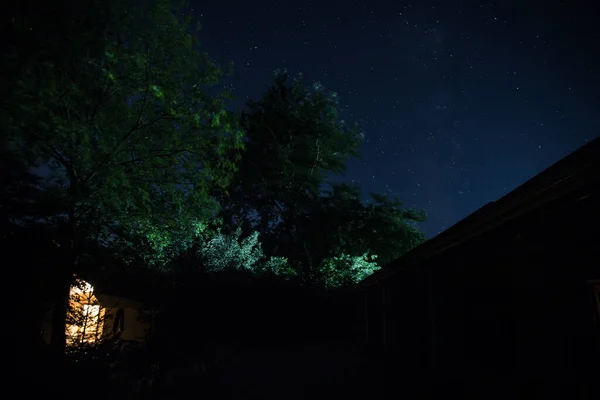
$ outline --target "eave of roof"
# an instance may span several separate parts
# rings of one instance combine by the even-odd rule
[[[596,138],[552,165],[496,201],[488,203],[451,227],[433,238],[425,242],[398,259],[394,260],[384,267],[358,284],[352,286],[352,290],[360,290],[396,274],[400,270],[419,263],[442,252],[476,237],[509,221],[536,209],[587,184],[590,179],[598,182],[598,175],[596,171],[600,171],[600,138]]]

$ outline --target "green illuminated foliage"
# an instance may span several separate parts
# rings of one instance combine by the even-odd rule
[[[382,266],[404,254],[424,241],[424,234],[417,228],[416,223],[425,220],[425,215],[423,211],[405,208],[398,199],[379,194],[371,194],[372,201],[367,202],[361,201],[361,191],[359,185],[337,184],[331,184],[329,189],[314,202],[306,222],[306,230],[315,221],[319,221],[319,229],[312,232],[313,242],[312,248],[315,253],[327,257],[339,254],[350,254],[356,256],[366,253],[378,255],[378,263]]]
[[[175,224],[168,221],[160,225],[154,224],[150,218],[144,219],[140,218],[137,224],[127,232],[123,233],[113,244],[113,248],[119,249],[119,258],[127,264],[141,262],[145,265],[154,269],[165,271],[169,271],[173,260],[190,251],[199,243],[214,235],[213,229],[209,224],[192,217],[181,219]]]
[[[344,254],[325,259],[319,266],[317,274],[317,282],[327,289],[333,289],[345,286],[350,284],[359,282],[381,268],[376,263],[377,256],[365,254],[358,256],[352,256]]]
[[[289,265],[286,259],[282,257],[269,257],[264,254],[259,238],[259,233],[255,231],[242,238],[242,232],[241,227],[231,233],[222,232],[221,225],[218,221],[208,224],[195,219],[191,218],[174,225],[152,225],[150,221],[138,223],[137,228],[129,235],[121,235],[116,243],[113,243],[113,248],[119,248],[119,258],[129,264],[139,262],[156,270],[173,271],[177,268],[174,264],[183,257],[189,256],[193,259],[191,268],[209,273],[228,271],[249,271],[256,275],[272,274],[286,278],[295,277],[295,272]]]
[[[258,266],[255,272],[259,274],[264,273],[269,273],[286,278],[296,278],[298,275],[297,271],[290,264],[286,257],[269,257],[264,264]]]
[[[224,234],[219,231],[215,236],[201,245],[200,249],[200,253],[204,269],[208,272],[213,272],[227,270],[246,270],[253,271],[256,265],[264,256],[261,246],[258,240],[259,235],[256,231],[244,238],[240,240],[241,233],[241,229],[237,229],[233,234],[229,235]]]
[[[264,255],[261,244],[259,240],[259,234],[256,230],[241,240],[242,229],[238,228],[236,231],[230,234],[222,233],[219,228],[216,235],[208,239],[203,240],[198,252],[202,266],[206,272],[235,271],[240,271],[244,270],[252,272],[256,275],[271,274],[287,278],[292,278],[297,275],[296,271],[290,266],[286,258],[282,257],[269,257]]]
[[[62,189],[67,205],[65,214],[56,216],[54,223],[69,227],[68,242],[92,238],[113,242],[117,234],[152,226],[175,227],[190,214],[201,220],[213,219],[218,205],[210,195],[217,187],[225,191],[239,160],[237,152],[243,148],[242,131],[237,128],[237,116],[225,110],[229,95],[211,89],[223,75],[222,70],[200,51],[189,19],[169,0],[145,1],[127,0],[123,2],[93,1],[89,4],[70,3],[64,7],[64,30],[55,30],[49,18],[38,20],[36,16],[23,13],[14,17],[12,29],[28,47],[25,54],[20,48],[3,55],[12,74],[2,113],[2,127],[21,156],[44,173],[46,187]],[[145,228],[145,237],[153,248],[165,250],[168,241],[160,232]]]

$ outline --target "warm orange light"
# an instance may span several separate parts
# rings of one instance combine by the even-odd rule
[[[97,298],[94,295],[94,288],[87,282],[77,278],[70,290],[69,310],[68,319],[65,329],[68,344],[73,345],[97,342],[102,334],[105,310],[98,302]]]

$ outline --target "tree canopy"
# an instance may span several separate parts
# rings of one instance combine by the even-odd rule
[[[92,240],[106,244],[134,230],[152,230],[154,226],[195,226],[198,220],[208,220],[214,217],[218,205],[209,193],[217,188],[226,188],[236,165],[232,152],[243,148],[242,133],[237,126],[237,115],[225,110],[229,94],[209,94],[223,75],[222,70],[201,51],[189,18],[180,17],[176,5],[167,0],[158,0],[151,3],[133,0],[122,2],[69,3],[67,7],[46,6],[65,19],[58,25],[49,18],[37,18],[38,13],[22,9],[12,17],[11,31],[26,45],[23,49],[13,47],[2,55],[11,75],[2,109],[2,126],[10,151],[43,176],[42,186],[57,193],[63,198],[64,210],[45,220],[56,227],[58,241],[65,255],[63,276],[68,283],[87,241]],[[221,157],[226,151],[229,157]]]
[[[62,189],[69,204],[67,213],[56,220],[71,228],[71,240],[91,234],[103,241],[129,226],[139,227],[140,223],[174,221],[179,224],[190,214],[195,219],[210,219],[217,208],[210,194],[214,187],[225,188],[235,167],[235,160],[220,157],[224,152],[243,147],[235,115],[224,110],[229,94],[209,95],[207,89],[216,85],[223,72],[199,48],[189,19],[175,17],[171,2],[161,0],[147,5],[134,1],[105,3],[96,1],[84,13],[79,6],[71,10],[72,21],[62,32],[44,32],[40,54],[28,55],[31,61],[22,65],[15,77],[17,84],[6,101],[7,123],[5,127],[15,151],[43,170],[46,186]],[[14,29],[23,35],[28,28],[42,31],[53,28],[49,23],[33,26],[31,18],[14,20]],[[10,53],[7,57],[23,58]],[[69,47],[69,53],[60,50]]]
[[[359,186],[331,183],[329,177],[344,174],[348,159],[359,156],[363,134],[357,124],[344,122],[337,95],[317,83],[309,86],[301,76],[278,70],[262,98],[249,102],[247,112],[228,111],[231,95],[219,85],[225,73],[201,48],[191,20],[180,12],[182,5],[168,0],[91,1],[87,3],[44,4],[42,11],[31,12],[32,4],[23,3],[11,11],[6,30],[18,40],[5,48],[1,55],[6,74],[0,124],[3,135],[3,161],[12,172],[4,175],[3,216],[7,232],[15,227],[14,221],[44,223],[53,230],[53,240],[64,256],[57,273],[66,285],[90,246],[104,246],[125,265],[136,263],[161,270],[173,269],[183,258],[203,271],[242,270],[297,279],[308,285],[333,288],[357,282],[420,243],[425,238],[414,223],[425,220],[423,211],[404,208],[400,200],[372,193],[372,202],[364,203]],[[57,15],[58,20],[40,18],[40,14]]]
[[[360,188],[346,184],[338,185],[327,182],[330,175],[342,175],[345,171],[347,159],[358,156],[362,135],[357,124],[347,124],[342,120],[337,95],[318,84],[308,87],[301,76],[292,77],[285,71],[277,71],[273,82],[261,100],[249,102],[249,111],[241,116],[246,135],[246,147],[239,169],[234,175],[229,197],[225,200],[222,214],[227,225],[244,227],[247,231],[258,230],[269,253],[286,259],[307,284],[320,282],[339,269],[330,267],[333,259],[343,264],[353,257],[362,261],[367,254],[380,256],[378,262],[385,263],[399,256],[421,242],[424,238],[413,223],[424,220],[424,214],[416,210],[403,209],[399,201],[377,194],[373,195],[374,203],[367,206],[361,201]],[[363,265],[371,272],[379,267]]]

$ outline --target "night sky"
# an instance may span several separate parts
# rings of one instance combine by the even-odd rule
[[[348,122],[359,121],[366,136],[362,148],[363,159],[349,162],[345,180],[361,183],[366,199],[369,192],[387,191],[398,196],[406,205],[425,208],[429,221],[421,225],[428,238],[435,236],[488,202],[493,201],[600,134],[600,26],[593,11],[593,1],[517,1],[479,2],[443,0],[438,2],[358,1],[191,1],[191,14],[203,24],[200,37],[204,50],[224,66],[230,61],[235,62],[235,75],[225,83],[231,84],[238,108],[250,98],[258,99],[265,91],[277,68],[286,68],[292,74],[302,72],[308,84],[317,81],[338,94]]]

